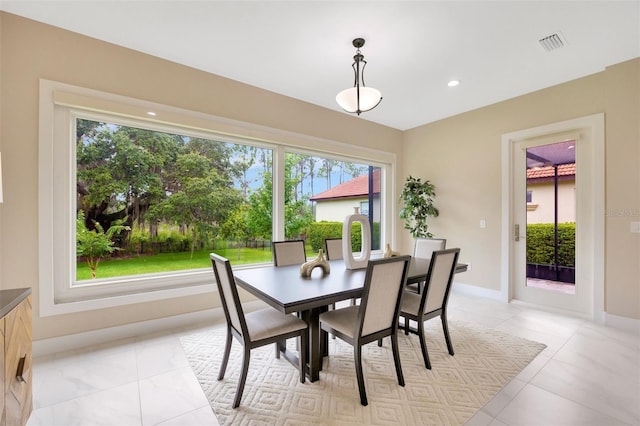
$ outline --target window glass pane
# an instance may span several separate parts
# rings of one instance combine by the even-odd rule
[[[95,278],[105,278],[210,267],[209,253],[213,251],[233,260],[235,264],[270,261],[272,165],[272,153],[270,149],[187,136],[82,119],[76,121],[76,255],[76,279],[80,281]]]
[[[290,239],[303,238],[306,242],[307,256],[316,255],[319,249],[324,247],[324,238],[342,237],[342,225],[346,216],[354,213],[354,208],[358,208],[361,213],[369,216],[372,229],[372,249],[380,249],[380,220],[381,216],[380,195],[380,168],[361,163],[357,163],[294,153],[287,153],[285,158],[286,162],[285,177],[285,238]],[[360,240],[355,238],[354,251],[360,251]],[[359,233],[359,225],[354,224],[354,233]]]

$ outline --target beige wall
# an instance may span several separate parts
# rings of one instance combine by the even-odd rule
[[[605,171],[606,189],[605,229],[606,235],[605,248],[606,260],[605,283],[605,296],[607,311],[614,314],[639,319],[640,315],[640,233],[630,233],[630,222],[640,222],[640,58],[608,68],[605,74],[606,132]]]
[[[501,138],[503,134],[598,113],[605,113],[606,139],[605,146],[606,160],[605,195],[606,199],[605,248],[605,311],[610,314],[640,319],[640,234],[630,234],[630,222],[640,220],[640,58],[610,67],[596,74],[412,129],[404,133],[404,174],[431,180],[437,187],[436,203],[441,215],[432,221],[432,233],[447,238],[447,245],[461,247],[461,261],[472,262],[472,271],[456,276],[457,281],[500,291],[501,248]],[[405,232],[402,244],[404,250],[410,250],[411,238]],[[485,230],[479,227],[480,218],[487,222]]]
[[[379,150],[399,154],[402,132],[342,113],[328,110],[147,55],[5,13],[0,11],[1,115],[0,147],[3,163],[5,202],[0,207],[0,288],[32,287],[34,294],[33,337],[37,340],[202,310],[220,305],[216,295],[198,296],[43,318],[38,315],[39,299],[38,290],[38,85],[41,78],[210,114],[325,139],[370,147]]]

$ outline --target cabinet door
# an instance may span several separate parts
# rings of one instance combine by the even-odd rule
[[[5,341],[4,345],[5,351],[5,411],[6,425],[25,425],[32,410],[32,337],[31,324],[32,316],[31,296],[28,296],[5,317]]]

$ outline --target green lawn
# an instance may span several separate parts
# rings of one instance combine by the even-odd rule
[[[202,250],[194,252],[192,257],[190,252],[166,253],[154,255],[134,256],[129,258],[107,259],[100,261],[97,270],[97,278],[106,278],[162,272],[167,272],[211,267],[209,254],[212,250]],[[216,249],[214,252],[229,259],[232,265],[268,262],[272,262],[272,254],[270,249],[258,249],[248,248],[234,249]],[[90,269],[85,262],[78,262],[77,267],[77,280],[86,280],[91,279]],[[307,257],[316,255],[307,247]]]

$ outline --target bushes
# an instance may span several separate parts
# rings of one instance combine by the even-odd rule
[[[315,253],[321,248],[324,248],[324,239],[329,238],[340,238],[342,235],[342,222],[327,222],[323,221],[321,222],[314,222],[310,224],[309,229],[308,242]]]
[[[152,254],[190,251],[192,237],[190,233],[182,233],[177,229],[160,229],[157,236],[152,238],[147,231],[143,232],[135,228],[131,233],[127,242],[122,248],[128,254]],[[343,222],[329,222],[324,221],[310,223],[307,243],[316,254],[320,248],[324,248],[324,239],[329,238],[341,238]],[[249,240],[238,242],[220,239],[209,239],[198,244],[200,249],[205,247],[222,248],[236,248],[240,247],[261,248],[267,248],[271,246],[269,240]],[[355,224],[352,230],[352,247],[355,252],[359,252],[361,248],[361,227]],[[373,223],[373,250],[379,249],[380,235],[380,223]]]
[[[555,264],[554,253],[554,224],[529,224],[527,227],[527,263],[534,264],[551,265]],[[558,266],[575,267],[575,223],[562,223],[558,225]]]
[[[190,251],[192,237],[187,233],[183,234],[177,230],[159,230],[157,236],[152,238],[148,232],[134,229],[131,233],[127,244],[123,247],[128,253],[145,254],[169,253]]]
[[[320,248],[324,248],[324,240],[327,238],[341,238],[343,223],[341,222],[327,222],[323,221],[311,223],[309,227],[309,235],[308,242],[311,246],[314,252],[317,252]],[[361,228],[357,222],[352,228],[352,247],[354,252],[358,252],[361,251]],[[374,250],[379,249],[380,235],[380,223],[373,223],[373,233],[372,238]]]

